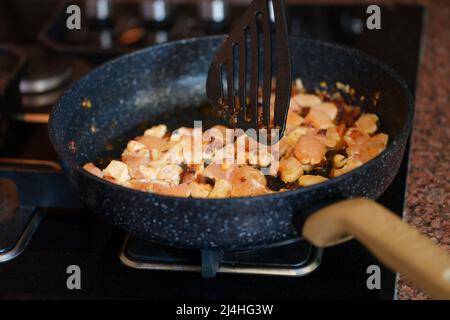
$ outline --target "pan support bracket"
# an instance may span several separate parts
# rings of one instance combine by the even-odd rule
[[[202,276],[206,278],[210,278],[215,277],[217,272],[219,269],[223,256],[223,252],[218,250],[202,250],[201,253],[201,270]]]
[[[73,198],[70,191],[57,163],[50,161],[0,158],[0,264],[9,261],[17,257],[24,251],[45,214],[45,208],[56,207],[60,208],[71,207],[80,207],[78,201]]]
[[[21,206],[20,203],[17,185],[13,179],[0,177],[0,263],[9,261],[20,255],[28,244],[30,240],[41,220],[43,215],[43,211],[33,206]]]
[[[127,235],[120,251],[119,258],[124,265],[134,269],[172,271],[197,272],[206,278],[212,278],[219,274],[244,274],[298,277],[307,275],[317,269],[321,263],[322,249],[313,246],[303,239],[294,239],[264,247],[238,251],[227,251],[208,249],[201,250],[183,249],[168,247]]]
[[[0,263],[8,262],[21,254],[28,245],[44,214],[44,212],[36,208],[28,208],[20,207],[12,212],[14,217],[11,220],[8,216],[12,213],[7,211],[11,208],[2,207],[0,210]],[[0,179],[0,184],[2,183],[2,179]]]

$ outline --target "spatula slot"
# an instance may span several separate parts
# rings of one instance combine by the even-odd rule
[[[234,65],[233,66],[233,83],[232,81],[233,87],[233,92],[232,90],[233,95],[234,107],[236,111],[240,107],[239,102],[239,98],[238,94],[240,89],[240,84],[239,80],[240,76],[240,68],[241,70],[240,61],[240,49],[241,45],[240,44],[241,42],[237,43],[233,43],[232,46],[233,56],[233,60],[230,64]]]
[[[220,95],[217,101],[218,105],[226,105],[227,103],[228,90],[227,73],[227,67],[225,63],[222,63],[219,68],[220,78]]]
[[[251,120],[257,117],[252,114],[252,105],[251,107],[252,95],[251,80],[252,74],[251,55],[247,54],[252,51],[252,33],[250,27],[245,27],[243,33],[244,31],[245,47],[245,54],[242,60],[245,61],[245,71],[243,75],[243,82],[245,85],[244,90],[244,97],[245,99],[242,104],[244,108],[241,113],[241,115],[244,115],[244,119],[248,124]],[[257,102],[257,90],[255,96]]]

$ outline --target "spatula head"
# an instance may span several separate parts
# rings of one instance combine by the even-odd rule
[[[208,98],[216,109],[218,114],[229,122],[230,126],[246,130],[251,129],[266,129],[269,137],[280,138],[284,132],[290,98],[291,86],[291,67],[284,0],[254,0],[250,5],[239,22],[233,28],[218,51],[210,67],[207,80],[206,90]],[[273,79],[276,84],[275,99],[271,104],[272,86]]]

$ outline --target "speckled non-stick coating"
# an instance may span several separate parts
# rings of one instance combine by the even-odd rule
[[[61,159],[63,169],[83,204],[104,217],[116,226],[138,237],[177,247],[235,249],[262,245],[298,237],[304,220],[314,210],[337,199],[362,196],[375,199],[384,192],[397,172],[403,155],[413,116],[413,101],[406,85],[394,71],[379,62],[357,51],[313,40],[291,38],[291,51],[293,63],[293,76],[300,76],[308,90],[318,88],[321,80],[333,85],[336,81],[351,84],[358,94],[367,97],[361,105],[363,109],[377,113],[381,120],[381,129],[391,137],[386,151],[363,166],[347,174],[315,186],[264,196],[227,199],[199,199],[171,197],[131,190],[102,180],[82,170],[81,166],[100,157],[119,156],[127,140],[142,132],[140,125],[145,119],[150,122],[162,113],[178,110],[177,117],[193,115],[192,109],[205,102],[205,82],[209,64],[223,37],[207,37],[175,42],[152,47],[126,55],[99,67],[83,78],[64,94],[54,108],[49,122],[50,138]],[[374,108],[371,98],[375,92],[380,92],[379,104]],[[82,108],[83,99],[90,99],[92,108]],[[106,150],[105,146],[114,141],[113,150]]]

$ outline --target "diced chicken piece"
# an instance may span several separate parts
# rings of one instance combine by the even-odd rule
[[[186,170],[182,172],[181,178],[183,183],[190,183],[196,180],[199,176],[203,174],[204,168],[203,162],[202,164],[197,164],[187,165],[187,166]]]
[[[308,94],[300,93],[292,97],[299,106],[304,107],[312,107],[321,103],[322,102],[320,98],[317,96],[313,94]]]
[[[227,143],[231,142],[232,138],[229,134],[227,136],[227,130],[230,130],[226,127],[221,125],[216,125],[205,131],[203,135],[203,141],[211,143],[211,141],[216,148],[222,147],[226,141]]]
[[[300,113],[302,108],[292,97],[290,100],[289,108],[289,112]]]
[[[314,108],[312,108],[308,113],[306,117],[305,118],[305,123],[311,125],[316,128],[319,129],[326,129],[334,125],[331,117],[326,113]]]
[[[212,161],[215,163],[225,163],[227,158],[228,159],[234,159],[235,157],[235,148],[234,144],[231,143],[226,145],[222,148],[215,151]]]
[[[213,188],[211,192],[209,193],[208,198],[226,198],[230,197],[231,191],[231,183],[226,180],[217,180],[215,183]]]
[[[346,132],[343,138],[345,144],[349,147],[362,144],[363,143],[368,139],[370,138],[370,136],[366,134],[355,128],[351,128],[346,131]]]
[[[169,192],[165,194],[169,195],[181,197],[189,197],[191,193],[191,190],[188,184],[183,183],[178,185],[170,187]]]
[[[342,168],[346,163],[348,159],[344,156],[340,154],[336,154],[333,158],[333,166],[336,168]]]
[[[147,191],[152,192],[164,194],[167,192],[170,187],[170,183],[161,181],[154,181],[156,182],[152,182],[148,183],[148,187]]]
[[[341,135],[336,127],[331,127],[327,129],[327,133],[326,134],[327,142],[324,144],[328,147],[334,148],[335,147],[339,144],[341,143]]]
[[[115,184],[121,185],[121,183],[117,180],[114,178],[113,177],[104,175],[103,179],[105,179],[105,180]]]
[[[227,151],[229,156],[233,158],[234,157],[232,149],[232,143],[227,143],[224,150],[223,150],[225,142],[225,136],[221,133],[219,129],[215,127],[213,127],[206,132],[204,136],[204,141],[207,141],[203,145],[203,160],[210,162],[213,161],[214,157],[219,150],[221,151],[220,157],[226,156]]]
[[[119,182],[119,183],[123,183],[129,180],[130,180],[130,178],[127,165],[123,162],[115,160],[112,160],[110,163],[103,171],[104,176],[108,176],[113,178]]]
[[[143,179],[147,180],[148,181],[153,181],[158,179],[158,174],[161,169],[162,168],[146,167],[141,165],[139,168],[139,171]]]
[[[184,137],[192,137],[193,135],[193,128],[191,128],[181,127],[177,129],[171,134],[170,141],[178,141],[182,139]]]
[[[341,141],[341,137],[336,128],[337,127],[331,127],[326,130],[325,135],[324,135],[320,133],[315,134],[314,137],[327,147],[332,148],[336,147],[340,142]]]
[[[134,189],[136,190],[145,191],[145,192],[150,190],[152,185],[152,182],[146,180],[136,179],[132,179],[128,181],[129,187]]]
[[[136,141],[141,143],[145,145],[147,149],[151,150],[156,149],[161,151],[165,151],[168,147],[168,143],[167,139],[153,136],[141,136],[136,139]]]
[[[315,175],[304,175],[299,178],[298,182],[300,186],[305,187],[320,183],[325,181],[329,179],[326,178],[321,176]]]
[[[194,145],[193,137],[184,136],[177,141],[170,141],[168,151],[163,155],[159,158],[169,163],[178,164],[187,163],[185,164],[202,163],[202,149],[197,150],[197,149]]]
[[[233,171],[237,169],[237,165],[233,164],[229,164],[223,163],[224,164],[216,163],[210,163],[205,169],[203,173],[204,176],[208,178],[213,179],[216,181],[221,180],[228,180],[232,177]]]
[[[232,187],[231,196],[234,197],[252,196],[266,193],[266,186],[267,182],[266,179],[260,170],[258,170],[250,166],[242,166],[234,172],[231,178],[231,183]]]
[[[212,186],[208,184],[200,183],[194,181],[189,184],[190,188],[191,196],[195,198],[207,198],[213,188]]]
[[[94,175],[98,177],[103,178],[103,174],[102,170],[101,170],[92,163],[91,162],[86,164],[83,167],[83,169]]]
[[[159,138],[163,138],[167,131],[167,126],[163,124],[159,124],[161,125],[154,126],[144,132],[144,136],[151,136]]]
[[[374,133],[378,129],[377,125],[378,121],[378,117],[374,114],[367,113],[363,113],[355,123],[356,128],[360,131],[364,133],[369,135]]]
[[[338,110],[335,104],[331,102],[326,102],[322,103],[312,106],[312,109],[320,111],[326,114],[333,120],[336,118],[338,111]]]
[[[387,134],[383,133],[378,133],[380,134],[375,135],[370,138],[372,142],[375,142],[380,143],[385,147],[386,147],[388,143],[389,137]]]
[[[198,177],[202,175],[204,170],[205,170],[203,163],[201,164],[195,164],[187,165],[187,167],[183,172],[181,175],[181,182],[186,183],[190,183],[197,180]]]
[[[128,142],[126,150],[127,151],[131,153],[134,153],[144,149],[147,149],[147,147],[143,144],[137,141],[133,140],[132,140]]]
[[[138,179],[142,177],[139,171],[140,166],[147,166],[151,160],[149,150],[145,147],[136,151],[129,151],[127,148],[122,155],[122,161],[127,164],[130,176],[134,178]]]
[[[152,149],[150,152],[150,160],[152,161],[160,159],[161,155],[162,155],[162,151],[157,149]]]
[[[190,195],[190,189],[189,185],[185,183],[177,185],[168,184],[168,183],[159,182],[157,183],[153,183],[150,188],[149,191],[153,191],[153,192],[165,195],[180,197],[189,197]]]
[[[171,183],[176,185],[180,183],[180,176],[183,170],[180,166],[172,164],[168,164],[170,165],[163,166],[159,171],[157,177],[157,179],[163,181]]]
[[[359,160],[363,163],[365,163],[377,156],[379,154],[386,148],[388,140],[388,135],[381,133],[369,138],[360,144],[351,146],[346,149],[346,152],[349,156]]]
[[[350,157],[345,159],[346,160],[338,161],[336,168],[332,171],[332,176],[335,177],[342,175],[349,172],[354,169],[362,165],[362,163],[360,160],[356,159]]]
[[[264,149],[251,152],[247,152],[248,163],[252,165],[258,165],[262,167],[266,167],[270,165],[274,159],[271,153],[265,147],[265,151]]]
[[[291,152],[294,146],[293,146],[290,144],[287,136],[283,136],[279,142],[278,141],[279,153],[280,157],[282,157]]]
[[[212,162],[216,150],[214,146],[208,145],[203,147],[202,158],[205,162],[209,163]]]
[[[286,137],[286,135],[280,140],[279,145],[279,152],[280,156],[286,155],[289,151],[290,149],[294,148],[300,137],[315,130],[313,128],[303,127],[299,127],[290,132]]]
[[[326,151],[325,146],[318,140],[311,135],[305,135],[300,138],[295,147],[294,152],[296,158],[303,164],[309,164],[313,165],[321,163],[324,159]]]
[[[120,183],[121,182],[116,182],[120,185],[128,188],[132,188],[132,184],[129,182],[132,180],[127,180],[127,181]]]
[[[303,117],[301,117],[298,113],[289,111],[291,112],[288,112],[286,125],[285,134],[288,134],[300,126],[304,121]]]
[[[240,183],[252,180],[254,180],[261,184],[265,186],[266,184],[266,180],[264,176],[261,172],[261,171],[250,166],[244,165],[235,170],[231,178],[231,182],[234,184]]]
[[[160,168],[166,165],[167,163],[166,161],[162,159],[157,159],[159,160],[151,161],[149,162],[147,166],[149,167],[156,168]]]
[[[244,135],[240,135],[236,140],[235,144],[235,151],[236,153],[244,151],[248,151],[251,152],[256,153],[257,150],[263,150],[268,149],[266,145],[259,142],[254,139],[245,133]]]
[[[191,156],[189,141],[184,137],[177,141],[171,141],[168,145],[167,151],[162,155],[161,155],[159,159],[167,163],[179,165],[183,163],[190,154]]]
[[[299,178],[303,173],[302,165],[300,163],[296,158],[290,157],[292,158],[283,159],[280,161],[279,168],[280,178],[286,183],[290,183],[295,181],[299,179]]]

